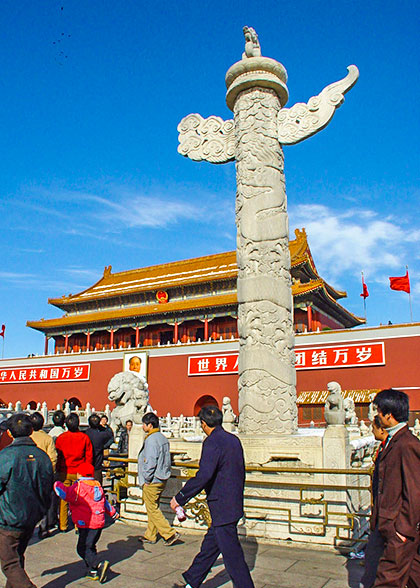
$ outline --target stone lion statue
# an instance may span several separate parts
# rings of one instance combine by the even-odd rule
[[[140,378],[132,372],[128,371],[123,371],[114,375],[109,382],[108,387],[108,399],[116,404],[116,408],[111,412],[111,428],[116,432],[119,427],[125,425],[127,420],[131,420],[137,424],[141,424],[143,415],[148,411],[149,405],[149,397],[148,386],[145,378]]]
[[[235,430],[235,422],[236,416],[231,405],[231,398],[227,396],[223,398],[222,410],[223,416],[223,426],[227,432],[232,432]]]
[[[352,425],[357,425],[358,421],[357,415],[356,413],[354,400],[348,397],[344,399],[344,403],[343,403],[345,414],[345,424]]]
[[[344,425],[345,421],[344,401],[341,392],[341,387],[339,383],[332,381],[327,384],[327,389],[329,393],[325,404],[324,415],[327,425],[335,425],[340,424]]]

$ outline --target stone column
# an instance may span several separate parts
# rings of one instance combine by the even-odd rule
[[[288,109],[284,108],[288,100],[287,73],[282,64],[272,58],[262,57],[257,34],[253,28],[244,26],[245,50],[241,60],[233,65],[226,74],[227,105],[234,113],[234,120],[225,120],[213,115],[205,119],[198,114],[190,114],[178,124],[180,144],[177,151],[195,161],[207,161],[218,164],[236,160],[237,172],[237,189],[236,208],[238,283],[239,381],[240,432],[251,435],[272,433],[279,434],[293,434],[297,429],[296,389],[295,384],[293,310],[288,242],[288,219],[283,164],[282,145],[298,143],[323,129],[329,122],[344,99],[344,94],[357,82],[358,72],[356,66],[349,66],[347,76],[323,89],[319,96],[314,96],[306,103],[298,103]]]
[[[281,64],[269,58],[253,57],[243,60],[231,67],[226,76],[228,89],[227,104],[233,109],[235,122],[237,191],[236,206],[238,282],[238,327],[240,342],[239,365],[239,431],[248,434],[264,434],[268,432],[288,434],[297,431],[297,416],[294,359],[293,305],[291,287],[288,222],[283,151],[277,136],[277,116],[287,99],[286,72]]]

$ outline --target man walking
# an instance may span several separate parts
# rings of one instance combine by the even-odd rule
[[[89,428],[86,430],[86,434],[89,438],[92,444],[93,454],[94,478],[102,485],[102,469],[104,457],[104,449],[107,449],[113,442],[114,438],[112,430],[110,427],[105,428],[100,425],[101,417],[95,413],[88,418]]]
[[[377,527],[370,533],[365,551],[365,566],[364,573],[361,579],[360,588],[371,588],[375,581],[379,560],[383,553],[384,547],[384,541]],[[372,478],[372,503],[375,504],[378,494],[379,472],[379,465],[382,452],[385,446],[388,435],[387,431],[381,426],[377,413],[372,422],[372,432],[376,440],[381,442],[376,454],[374,461],[374,470]]]
[[[138,457],[138,476],[139,484],[143,490],[143,497],[148,517],[148,526],[144,536],[139,539],[147,543],[156,543],[158,532],[168,546],[172,545],[178,540],[180,535],[169,524],[159,507],[159,501],[171,473],[171,462],[169,442],[159,429],[159,418],[153,413],[147,413],[142,417],[143,429],[146,434],[143,446]]]
[[[221,552],[226,569],[234,585],[238,588],[255,588],[238,538],[237,529],[238,522],[243,516],[243,501],[245,478],[245,465],[242,447],[238,437],[222,429],[223,414],[216,406],[208,406],[201,409],[198,416],[203,430],[207,437],[204,442],[198,471],[195,477],[190,479],[171,501],[171,508],[175,511],[178,505],[182,506],[204,489],[206,492],[212,523],[203,540],[200,551],[187,571],[183,573],[187,588],[199,588]]]
[[[46,513],[50,504],[53,481],[53,469],[50,459],[46,453],[37,447],[31,438],[32,426],[28,416],[24,414],[14,414],[8,421],[9,429],[14,439],[13,443],[4,449],[0,454],[0,557],[2,570],[7,579],[7,588],[35,588],[24,569],[24,553],[36,525]]]
[[[44,419],[40,412],[34,412],[29,416],[33,429],[31,439],[34,441],[38,448],[46,452],[51,461],[54,474],[56,470],[57,454],[53,438],[42,429],[44,425]],[[56,510],[53,509],[58,504],[54,497],[55,492],[52,492],[51,504],[47,514],[42,520],[39,526],[38,533],[39,538],[43,539],[49,536],[49,529],[53,528],[56,524]]]
[[[79,430],[79,416],[75,413],[71,413],[66,419],[65,423],[68,430],[57,437],[56,444],[56,448],[58,456],[57,467],[57,471],[59,479],[66,486],[70,486],[76,481],[77,477],[78,466],[84,463],[93,464],[93,453],[91,441],[87,435]],[[61,499],[59,510],[59,527],[60,531],[66,531],[68,526],[68,506],[66,502]]]
[[[373,402],[376,407],[381,427],[386,429],[388,436],[378,464],[378,493],[373,508],[371,526],[373,531],[377,528],[384,541],[384,551],[379,561],[374,588],[420,588],[420,557],[419,553],[420,537],[420,441],[409,431],[407,423],[409,416],[409,403],[408,396],[399,390],[387,389],[378,393]]]

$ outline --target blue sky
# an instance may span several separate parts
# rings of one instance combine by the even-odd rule
[[[409,322],[408,295],[388,289],[388,276],[404,274],[406,263],[410,269],[414,320],[420,320],[419,134],[418,97],[420,93],[418,26],[420,11],[419,2],[403,0],[318,2],[312,0],[204,2],[191,1],[155,2],[103,0],[2,0],[0,8],[0,248],[0,323],[6,323],[5,358],[43,351],[43,336],[25,327],[26,320],[60,316],[62,312],[47,304],[47,298],[78,292],[98,280],[107,264],[117,271],[234,249],[235,165],[219,166],[189,161],[177,153],[177,123],[190,112],[232,118],[224,100],[226,70],[241,57],[244,45],[242,26],[253,26],[258,32],[263,54],[281,61],[288,71],[289,104],[307,100],[329,84],[345,76],[348,64],[357,64],[361,77],[327,129],[299,145],[284,147],[291,236],[295,228],[305,226],[319,273],[333,285],[349,294],[343,303],[350,311],[363,316],[360,275],[363,269],[370,293],[367,303],[368,324]]]

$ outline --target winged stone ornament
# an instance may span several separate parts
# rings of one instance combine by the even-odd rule
[[[346,77],[325,87],[319,95],[310,98],[308,103],[297,103],[290,108],[284,108],[279,111],[277,122],[278,122],[278,139],[281,144],[295,144],[315,134],[327,126],[334,114],[336,109],[344,102],[344,94],[350,90],[358,80],[359,74],[358,68],[354,65],[347,66],[348,73]]]
[[[215,116],[211,116],[205,119],[200,114],[190,114],[182,119],[177,128],[179,135],[179,141],[178,152],[183,155],[195,161],[207,161],[213,163],[225,163],[234,160],[235,156],[235,147],[234,120],[224,120],[220,117]]]

